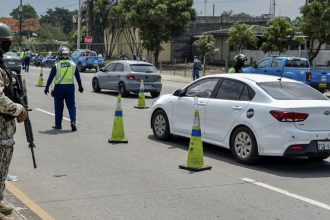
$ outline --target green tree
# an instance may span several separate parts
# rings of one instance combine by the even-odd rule
[[[47,9],[46,14],[41,16],[40,22],[43,24],[50,24],[54,26],[59,27],[62,33],[64,33],[69,34],[73,29],[73,19],[72,21],[73,15],[73,11],[69,11],[69,10],[64,8],[60,8],[56,7],[53,11],[53,9]]]
[[[251,26],[243,23],[238,22],[233,25],[229,30],[229,34],[228,43],[233,46],[235,50],[240,52],[241,54],[241,51],[250,47],[255,47],[257,46],[258,38],[257,39],[256,34],[252,29],[251,31]]]
[[[285,52],[289,45],[292,45],[295,41],[294,37],[295,35],[295,28],[292,24],[289,18],[283,17],[276,17],[267,22],[267,26],[263,32],[264,37],[266,41],[262,44],[261,49],[262,50],[266,53],[267,52],[278,51],[279,54],[283,52]]]
[[[93,5],[93,39],[97,42],[102,44],[95,45],[96,49],[99,53],[103,53],[104,49],[106,51],[108,56],[111,58],[112,54],[115,49],[116,44],[118,41],[119,36],[122,28],[121,24],[122,24],[123,17],[118,15],[118,13],[114,7],[116,4],[116,0],[96,0]]]
[[[42,23],[41,25],[41,29],[37,32],[38,36],[38,39],[41,40],[65,41],[67,40],[67,35],[60,29],[62,28],[58,26],[54,26],[53,24],[46,23]]]
[[[23,19],[34,18],[39,18],[39,17],[37,13],[33,7],[29,4],[24,4],[26,5],[22,5],[22,17]],[[20,14],[19,5],[17,8],[13,9],[10,15],[13,18],[18,19],[20,18]]]
[[[155,63],[158,67],[158,60],[159,54],[162,49],[161,44],[169,41],[174,37],[178,36],[187,30],[191,21],[195,19],[196,15],[196,11],[192,8],[193,4],[193,0],[152,0],[154,1],[146,0],[123,0],[118,3],[122,5],[124,15],[131,26],[137,28],[144,48],[153,52]]]
[[[195,53],[203,58],[203,67],[204,65],[203,72],[203,76],[205,76],[206,64],[206,60],[209,56],[218,52],[218,49],[215,48],[215,39],[213,35],[209,34],[203,33],[203,35],[197,40],[193,43],[193,48]]]
[[[303,33],[308,37],[310,41],[309,56],[309,61],[312,63],[317,56],[320,50],[322,45],[326,43],[330,44],[330,1],[320,0],[313,0],[301,7],[301,11],[302,15],[300,23],[300,28]]]

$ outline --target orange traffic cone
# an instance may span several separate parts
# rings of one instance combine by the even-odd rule
[[[179,165],[179,168],[184,169],[195,171],[209,170],[213,167],[204,165],[203,149],[203,145],[202,141],[200,123],[200,113],[198,108],[197,106],[194,113],[194,121],[192,129],[192,132],[189,145],[188,155],[187,160],[187,164],[185,165]],[[196,107],[197,105],[198,101],[196,97],[195,102]]]

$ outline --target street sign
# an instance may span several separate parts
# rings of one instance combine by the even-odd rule
[[[87,44],[92,44],[93,42],[93,37],[91,36],[85,36],[84,39],[84,43]]]

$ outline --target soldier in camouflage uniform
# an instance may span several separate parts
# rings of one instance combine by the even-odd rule
[[[12,158],[14,141],[13,136],[16,131],[16,124],[15,119],[16,117],[18,122],[22,122],[26,120],[27,116],[26,111],[23,106],[13,101],[15,96],[14,93],[13,86],[16,81],[13,75],[9,69],[5,66],[3,59],[3,54],[9,51],[11,43],[12,37],[11,31],[8,26],[0,22],[0,220],[9,219],[5,216],[11,214],[12,208],[3,202],[3,193],[5,186],[5,182],[8,172],[10,162]]]

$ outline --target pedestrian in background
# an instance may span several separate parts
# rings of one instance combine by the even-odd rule
[[[3,193],[5,188],[5,181],[7,177],[9,166],[12,158],[13,152],[14,141],[13,137],[16,131],[16,125],[15,118],[17,118],[17,122],[24,122],[27,117],[27,113],[25,109],[21,104],[15,103],[15,98],[17,98],[14,93],[14,82],[18,83],[17,80],[14,80],[14,76],[11,72],[6,66],[3,60],[3,54],[9,51],[12,39],[12,34],[8,26],[0,22],[0,220],[10,219],[5,216],[9,215],[13,212],[11,206],[7,205],[3,202],[4,197]]]
[[[22,64],[22,69],[25,70],[25,64],[24,59],[25,53],[25,49],[22,49],[24,50],[20,52],[20,57]]]
[[[31,52],[28,48],[25,50],[24,57],[24,62],[25,68],[25,72],[29,72],[29,68],[31,59]]]
[[[81,82],[80,74],[76,65],[73,61],[70,60],[70,49],[64,46],[61,46],[58,51],[58,55],[59,61],[55,63],[52,68],[44,91],[46,95],[49,93],[49,88],[54,78],[55,78],[55,84],[53,93],[55,105],[55,126],[52,127],[55,129],[62,129],[62,125],[64,102],[64,100],[68,109],[71,122],[71,127],[72,131],[77,131],[76,122],[76,117],[75,94],[75,90],[74,81],[73,77],[75,77],[78,84],[78,90],[81,94],[84,90]]]
[[[193,74],[192,72],[193,80],[194,80],[199,78],[200,76],[199,77],[199,72],[201,69],[201,61],[196,57],[198,56],[194,56],[193,69]]]

